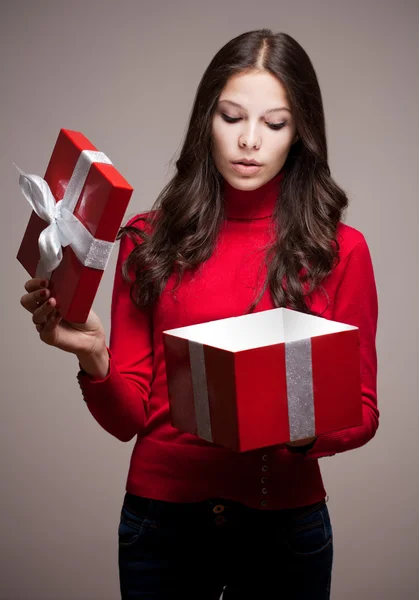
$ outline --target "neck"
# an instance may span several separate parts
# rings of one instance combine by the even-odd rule
[[[227,219],[253,220],[271,217],[273,213],[280,191],[280,185],[284,175],[284,171],[282,168],[272,179],[256,189],[252,190],[240,190],[233,187],[228,181],[224,179],[222,194],[225,204],[225,215]]]

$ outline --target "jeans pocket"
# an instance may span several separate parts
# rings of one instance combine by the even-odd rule
[[[140,536],[143,524],[146,517],[143,515],[132,514],[124,505],[121,510],[118,531],[118,542],[120,546],[129,546],[134,544]]]
[[[129,508],[124,503],[121,510],[118,531],[118,541],[120,546],[131,546],[137,541],[144,530],[157,528],[157,523],[155,519],[150,518],[149,514],[149,510],[146,509],[141,512],[135,511],[135,512]]]
[[[324,503],[319,508],[308,513],[296,516],[290,521],[286,530],[286,543],[290,551],[294,554],[308,556],[318,554],[333,544],[333,535],[330,517],[327,505]]]

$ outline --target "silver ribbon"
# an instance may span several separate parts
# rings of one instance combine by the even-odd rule
[[[19,184],[23,194],[39,217],[49,224],[41,233],[38,240],[40,259],[37,266],[35,277],[49,278],[61,262],[63,257],[62,247],[71,246],[78,259],[83,265],[103,271],[107,265],[114,243],[108,241],[96,239],[73,213],[84,185],[92,163],[98,163],[113,164],[103,152],[84,150],[79,157],[62,199],[57,203],[47,182],[39,176],[26,174],[15,164],[19,174]]]
[[[312,367],[311,338],[285,342],[286,376],[287,394],[290,434],[290,442],[315,435],[314,401]]]
[[[304,339],[285,343],[286,378],[290,436],[290,442],[315,435],[314,399],[313,388],[312,368],[311,339]],[[208,441],[213,442],[210,416],[206,373],[203,344],[189,340],[189,353],[192,379],[194,402],[198,436]]]
[[[189,340],[189,353],[191,368],[193,392],[197,429],[197,435],[206,440],[212,442],[213,440],[210,416],[206,372],[203,344]]]

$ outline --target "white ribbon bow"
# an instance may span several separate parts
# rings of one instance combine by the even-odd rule
[[[101,152],[83,150],[80,155],[62,200],[56,201],[47,182],[39,176],[26,174],[16,165],[19,175],[19,184],[23,194],[39,217],[49,224],[41,233],[38,242],[40,257],[35,276],[49,279],[53,270],[57,268],[63,258],[62,247],[70,245],[80,262],[85,266],[102,270],[106,268],[114,243],[96,239],[73,213],[75,207],[86,180],[90,167],[93,162],[112,164],[109,158]]]

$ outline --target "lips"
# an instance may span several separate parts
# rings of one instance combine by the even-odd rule
[[[231,162],[231,166],[236,172],[247,175],[251,175],[256,173],[259,172],[262,167],[262,165],[250,164],[239,162]]]
[[[240,161],[233,161],[234,164],[242,164],[246,166],[250,166],[248,165],[255,166],[261,166],[261,163],[260,163],[256,161],[250,161],[242,160]]]

